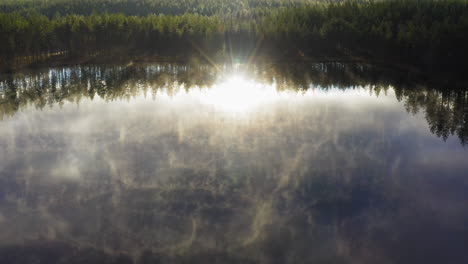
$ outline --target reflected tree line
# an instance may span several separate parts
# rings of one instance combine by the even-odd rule
[[[21,109],[31,105],[39,109],[67,102],[79,103],[83,98],[92,99],[97,96],[107,101],[122,99],[130,99],[142,94],[157,97],[157,93],[174,94],[181,90],[199,89],[213,86],[224,75],[240,71],[250,78],[261,83],[273,85],[279,90],[293,90],[299,93],[311,89],[323,89],[338,88],[343,90],[364,87],[377,96],[391,89],[395,91],[398,100],[403,101],[408,112],[415,114],[423,111],[429,125],[431,132],[445,140],[451,135],[457,135],[463,145],[468,144],[468,92],[462,88],[447,87],[422,80],[416,75],[407,74],[404,78],[399,71],[363,64],[334,62],[336,63],[325,63],[267,64],[241,67],[223,66],[214,66],[196,63],[182,64],[135,65],[102,67],[98,66],[80,66],[64,68],[55,68],[26,74],[6,75],[0,82],[0,119],[11,117]]]

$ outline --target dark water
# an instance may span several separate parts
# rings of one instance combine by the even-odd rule
[[[468,147],[468,90],[437,86],[402,73],[376,69],[367,65],[330,63],[326,64],[216,67],[195,65],[135,65],[100,67],[94,66],[48,69],[37,72],[2,77],[0,85],[0,263],[333,263],[468,263]]]

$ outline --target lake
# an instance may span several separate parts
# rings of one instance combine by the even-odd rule
[[[162,64],[95,65],[52,68],[1,76],[0,84],[0,263],[334,263],[468,263],[468,90],[419,78],[411,73],[362,64],[330,62],[326,63],[236,65]]]

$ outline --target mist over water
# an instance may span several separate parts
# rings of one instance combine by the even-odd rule
[[[468,150],[465,145],[468,137],[468,96],[466,91],[436,87],[413,80],[407,81],[405,75],[360,64],[318,63],[303,65],[242,65],[220,67],[166,64],[154,65],[92,66],[46,69],[36,72],[5,76],[0,82],[0,228],[0,263],[207,263],[444,263],[448,258],[455,263],[467,262],[466,241],[468,234]]]

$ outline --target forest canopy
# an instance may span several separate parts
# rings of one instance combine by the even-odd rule
[[[127,15],[145,15],[154,14],[179,15],[188,12],[203,15],[217,15],[231,13],[250,13],[261,10],[284,7],[303,6],[318,1],[304,0],[182,0],[81,0],[0,0],[0,11],[8,12],[34,10],[47,16],[52,17],[57,14],[63,15],[72,14],[88,15],[95,12],[123,13]]]
[[[416,61],[430,65],[464,64],[468,56],[465,46],[468,39],[468,1],[461,0],[423,1],[398,0],[388,1],[356,1],[322,2],[302,0],[187,0],[181,1],[163,0],[40,0],[2,0],[0,4],[0,56],[4,64],[11,64],[25,58],[29,61],[56,54],[87,56],[105,51],[119,52],[140,51],[167,54],[189,55],[203,50],[212,54],[224,53],[229,49],[240,50],[254,47],[262,39],[263,49],[276,56],[304,56],[316,53],[328,53],[385,59],[390,56],[397,60]]]

